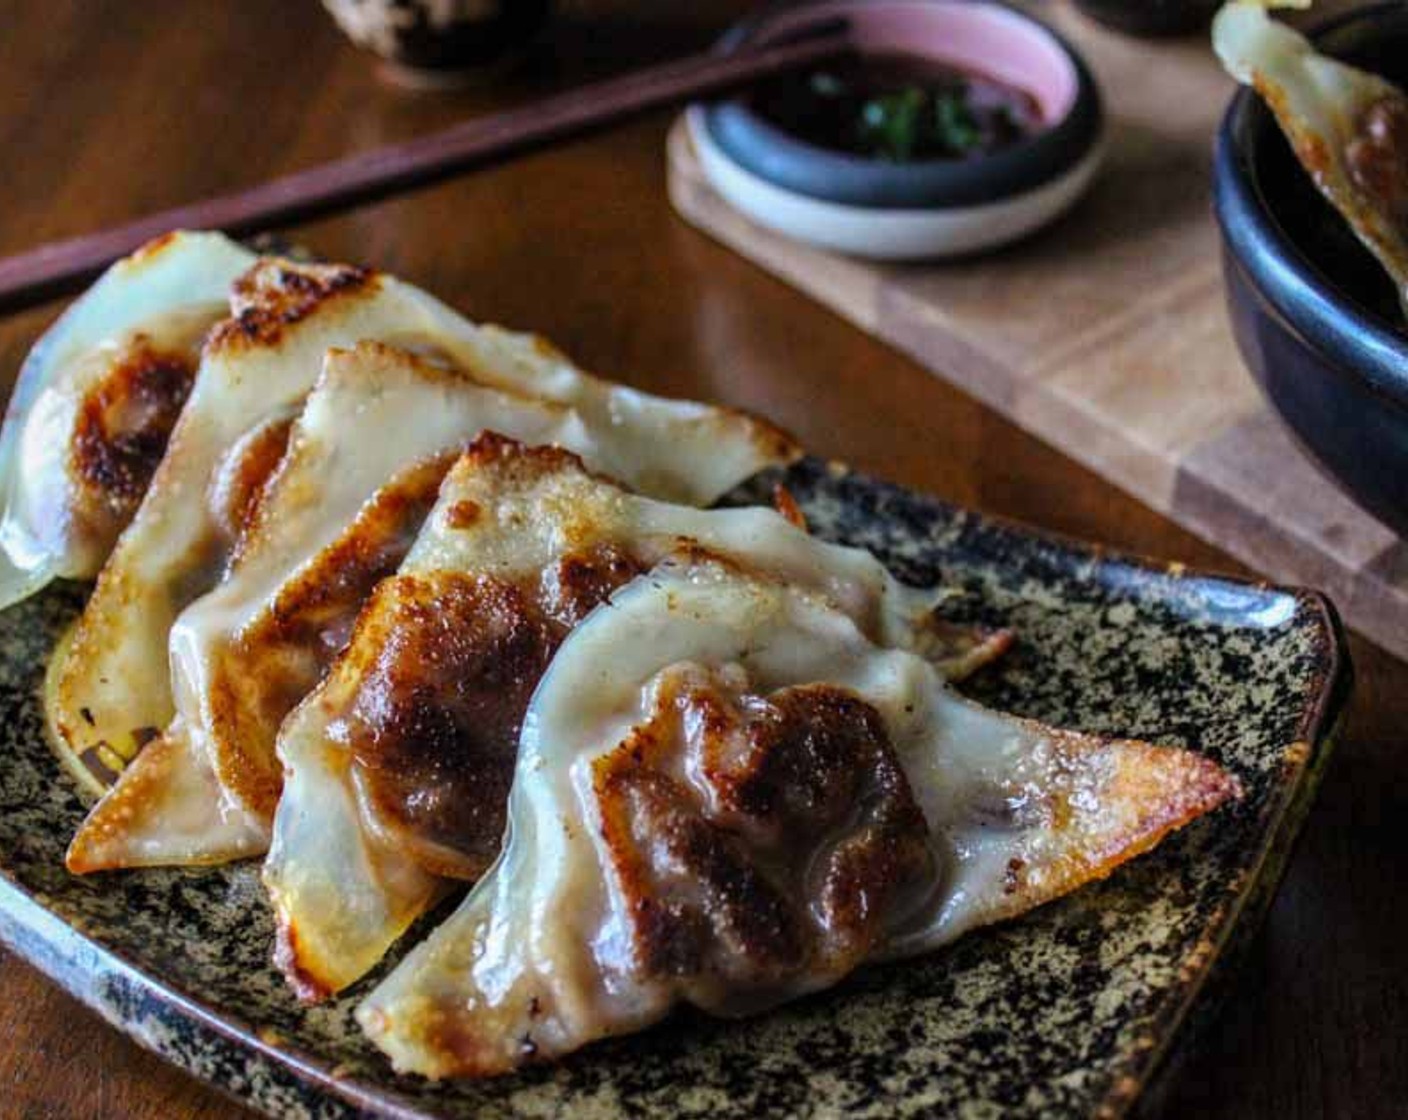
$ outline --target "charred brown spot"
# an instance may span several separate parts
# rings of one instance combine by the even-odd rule
[[[1009,860],[1004,870],[1004,879],[1003,888],[1004,894],[1014,894],[1021,890],[1025,882],[1025,875],[1026,865],[1024,860],[1015,857]]]
[[[706,1008],[717,985],[745,982],[765,989],[802,970],[844,972],[870,952],[908,890],[926,879],[931,862],[923,819],[875,709],[847,690],[821,685],[785,689],[766,697],[734,694],[715,679],[703,683],[695,676],[667,689],[653,719],[595,765],[593,781],[619,887],[630,900],[637,968],[648,975],[673,978],[689,988],[689,997]]]
[[[773,503],[776,510],[792,525],[804,531],[808,528],[805,516],[792,493],[783,484],[779,483],[774,486],[773,495]]]
[[[197,363],[190,353],[157,350],[146,336],[137,335],[87,393],[79,406],[71,455],[74,478],[85,492],[91,518],[120,530],[135,511],[166,448],[172,430],[190,391]]]
[[[536,616],[528,599],[512,585],[490,578],[442,573],[428,579],[401,575],[379,589],[372,610],[387,611],[386,641],[362,679],[348,712],[329,729],[333,737],[348,744],[380,818],[426,842],[427,849],[444,848],[458,857],[448,869],[478,875],[497,853],[522,719],[530,697],[561,636]]]
[[[805,915],[759,868],[742,839],[709,822],[684,782],[644,766],[623,768],[600,775],[598,790],[603,806],[611,805],[607,833],[625,842],[611,845],[617,854],[631,908],[639,969],[651,976],[690,977],[704,973],[763,983],[778,981],[806,963]],[[619,860],[626,848],[633,858]]]
[[[252,522],[260,495],[285,454],[293,425],[293,417],[283,417],[263,424],[248,434],[232,450],[233,460],[225,463],[217,476],[218,485],[211,497],[211,513],[227,540],[237,544],[232,559],[237,559],[244,530]]]
[[[576,622],[641,569],[631,558],[608,546],[566,557],[537,584],[519,586],[490,577],[444,572],[428,576],[400,575],[381,584],[364,613],[353,645],[374,649],[349,701],[329,725],[329,733],[351,749],[360,783],[382,826],[396,833],[428,870],[471,879],[479,875],[498,852],[522,720],[533,692],[558,645]]]
[[[1384,97],[1367,106],[1356,123],[1354,137],[1346,146],[1345,159],[1352,181],[1372,202],[1376,210],[1385,217],[1398,233],[1408,237],[1408,100],[1401,97]]]
[[[927,867],[926,828],[877,710],[854,694],[839,688],[818,685],[784,690],[749,710],[749,730],[755,753],[740,767],[736,760],[711,759],[710,773],[721,786],[737,776],[733,803],[746,815],[780,821],[784,836],[805,830],[847,830],[815,868],[821,912],[829,933],[827,955],[857,960],[877,936],[888,898],[896,883],[906,881]]]
[[[565,628],[573,628],[614,591],[642,572],[645,568],[634,557],[610,543],[599,543],[589,548],[560,558],[557,564],[545,569],[540,584],[538,601],[542,610],[555,622]]]
[[[330,987],[302,965],[296,929],[281,917],[277,924],[274,948],[271,955],[272,962],[283,974],[299,1000],[305,1003],[318,1003],[334,994]]]
[[[616,488],[620,485],[609,477],[589,469],[576,453],[556,445],[526,445],[520,441],[487,429],[474,438],[463,452],[455,471],[462,477],[474,480],[476,490],[487,500],[493,501],[493,496],[506,490],[527,490],[540,481],[573,474],[601,481]]]
[[[857,797],[861,783],[875,777],[886,782],[900,781],[897,766],[883,765],[878,776],[868,773],[874,767],[857,767],[857,761],[891,762],[883,747],[888,744],[887,734],[876,710],[853,694],[840,689],[817,687],[784,690],[768,700],[750,700],[740,713],[747,749],[730,753],[722,733],[709,737],[704,744],[705,765],[710,781],[725,803],[743,814],[761,819],[774,819],[784,828],[793,823],[839,820]]]
[[[947,680],[956,682],[965,680],[1005,656],[1015,643],[1017,637],[1011,630],[990,628],[981,625],[956,623],[932,613],[915,632],[920,652],[941,671]]]
[[[144,243],[130,255],[129,260],[133,262],[144,262],[155,258],[163,253],[168,247],[174,243],[178,235],[177,231],[172,230],[164,233]]]
[[[467,529],[476,524],[482,514],[482,509],[478,504],[468,499],[464,499],[453,503],[446,512],[446,522],[448,527],[459,530]]]
[[[765,458],[780,464],[792,463],[805,453],[800,443],[788,432],[770,421],[743,409],[716,405],[719,424],[726,428],[741,424],[748,431],[751,442]]]
[[[312,312],[335,298],[370,287],[376,276],[372,270],[346,265],[299,265],[277,260],[266,260],[258,263],[236,281],[232,290],[232,317],[218,324],[212,333],[212,345],[227,346],[245,343],[274,344],[280,339],[285,328],[307,318]]]
[[[509,478],[523,477],[528,478],[546,476],[565,470],[575,470],[592,477],[600,477],[587,469],[581,458],[574,453],[556,445],[542,445],[529,447],[517,440],[493,431],[486,430],[478,435],[464,452],[465,467],[507,469]]]

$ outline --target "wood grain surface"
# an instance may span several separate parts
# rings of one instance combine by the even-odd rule
[[[753,407],[794,430],[811,448],[913,487],[1081,537],[1227,571],[1242,568],[912,362],[684,224],[670,212],[663,153],[669,115],[661,114],[603,136],[295,232],[324,254],[373,263],[406,275],[477,317],[540,330],[592,367],[645,387]],[[44,4],[0,1],[0,251],[5,253],[435,127],[574,83],[699,47],[747,5],[735,2],[565,1],[557,25],[521,72],[486,90],[413,95],[381,85],[370,62],[340,39],[313,0],[48,0]],[[1408,669],[1370,646],[1355,642],[1360,684],[1343,741],[1265,931],[1203,1050],[1191,1058],[1160,1115],[1287,1120],[1408,1116],[1408,891],[1404,891],[1408,824]],[[0,1118],[240,1117],[240,1109],[146,1054],[16,960],[0,952]],[[0,376],[8,380],[54,307],[0,321]],[[1204,159],[1206,148],[1191,141],[1170,160]]]
[[[1333,594],[1350,624],[1398,656],[1408,656],[1408,544],[1340,492],[1298,448],[1243,367],[1227,319],[1210,185],[1210,142],[1233,89],[1203,37],[1157,43],[1117,35],[1083,19],[1073,8],[1028,3],[1043,11],[1084,52],[1106,95],[1106,160],[1092,190],[1065,219],[1020,244],[958,266],[866,264],[803,246],[752,225],[709,188],[681,123],[671,139],[671,197],[689,220],[903,351],[1174,520],[1279,581],[1315,584]],[[1315,14],[1347,4],[1322,0]]]

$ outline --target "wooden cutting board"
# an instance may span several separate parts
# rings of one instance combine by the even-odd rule
[[[680,121],[669,142],[670,194],[676,208],[688,221],[899,349],[1141,500],[1274,579],[1327,590],[1352,626],[1397,655],[1408,656],[1408,550],[1392,531],[1351,502],[1309,462],[1266,405],[1240,359],[1227,322],[1210,191],[1211,141],[1232,89],[1203,40],[1156,43],[1124,38],[1083,20],[1067,6],[1042,5],[1041,12],[1082,50],[1104,90],[1109,127],[1107,161],[1089,195],[1067,217],[1027,242],[985,257],[950,263],[895,265],[857,261],[801,245],[751,224],[710,189]]]

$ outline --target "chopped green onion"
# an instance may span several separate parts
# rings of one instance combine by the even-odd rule
[[[861,139],[869,145],[878,156],[898,162],[906,161],[912,158],[920,143],[923,112],[927,99],[923,89],[912,87],[902,91],[869,100],[863,105],[861,115]]]
[[[946,148],[958,154],[965,154],[977,146],[981,138],[980,130],[966,102],[966,90],[941,93],[934,101],[934,120],[938,141]]]

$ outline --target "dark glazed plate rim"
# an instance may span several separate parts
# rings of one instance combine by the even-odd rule
[[[975,567],[1007,565],[1006,571],[1085,580],[1107,591],[1129,592],[1131,600],[1165,603],[1195,591],[1211,604],[1254,591],[1283,601],[1313,645],[1313,669],[1295,678],[1298,716],[1291,752],[1280,756],[1264,804],[1244,828],[1257,842],[1238,852],[1236,885],[1227,887],[1218,906],[1198,923],[1200,942],[1153,1011],[1147,1046],[1125,1046],[1098,1070],[1110,1085],[1093,1110],[1104,1118],[1126,1115],[1143,1089],[1166,1067],[1173,1040],[1217,970],[1229,969],[1263,915],[1330,751],[1333,727],[1350,690],[1351,672],[1335,607],[1319,592],[1192,571],[957,509],[948,504],[807,459],[786,476],[804,486],[823,478],[816,490],[845,508],[853,504],[869,519],[893,512],[895,522],[880,527],[901,536],[911,533],[909,519],[979,541],[970,562]],[[309,1114],[334,1113],[333,1100],[376,1114],[412,1118],[434,1114],[396,1088],[371,1077],[345,1076],[327,1059],[260,1029],[242,1014],[232,1014],[180,990],[124,952],[65,922],[16,878],[13,853],[0,851],[0,940],[139,1041],[233,1095],[266,1076],[291,1073],[301,1084]],[[162,1035],[162,1026],[175,1020],[212,1037],[239,1057],[263,1063],[263,1073],[243,1072],[241,1081],[197,1067]],[[944,564],[942,554],[928,557],[926,562]],[[1216,608],[1207,606],[1205,616],[1217,619]]]
[[[743,97],[710,103],[702,114],[710,137],[728,157],[753,174],[781,188],[824,201],[871,209],[936,209],[994,203],[1021,196],[1054,181],[1081,162],[1099,142],[1103,128],[1103,109],[1099,88],[1080,54],[1064,37],[1030,13],[996,0],[969,0],[976,5],[1003,10],[1043,33],[1074,68],[1077,89],[1073,103],[1062,119],[1002,152],[968,161],[926,160],[895,164],[835,151],[802,141],[753,112]],[[721,37],[717,50],[737,50],[782,13],[806,4],[806,0],[781,0],[743,19]],[[864,8],[864,1],[851,0],[850,6]]]
[[[1214,157],[1214,196],[1216,216],[1231,257],[1252,286],[1281,319],[1306,344],[1325,355],[1327,362],[1341,377],[1363,382],[1378,398],[1399,410],[1408,411],[1408,336],[1399,333],[1329,280],[1311,258],[1289,237],[1267,206],[1254,156],[1257,138],[1264,129],[1278,127],[1256,92],[1243,86],[1232,98],[1218,130]],[[1406,9],[1394,0],[1390,0],[1344,14],[1321,24],[1311,32],[1311,38],[1322,42],[1347,28],[1393,15],[1403,19]]]

